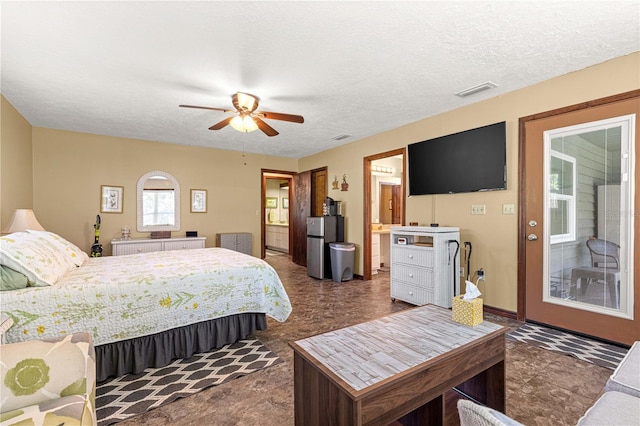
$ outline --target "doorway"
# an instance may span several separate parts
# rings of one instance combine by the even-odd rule
[[[635,232],[634,213],[640,204],[636,195],[639,177],[634,159],[638,150],[640,103],[640,90],[625,94],[520,119],[522,181],[520,187],[522,214],[519,219],[519,261],[518,314],[521,318],[619,343],[630,344],[640,338],[640,298],[639,263],[639,233]]]
[[[284,171],[266,170],[262,169],[261,199],[261,257],[266,258],[267,250],[288,255],[291,247],[292,231],[291,209],[289,207],[292,200],[293,188],[293,173]]]
[[[369,281],[375,272],[373,269],[378,266],[390,262],[390,257],[387,249],[385,254],[385,243],[388,233],[388,228],[392,225],[405,225],[405,211],[404,204],[406,197],[406,147],[370,156],[364,158],[364,194],[363,267],[363,278]],[[380,251],[373,253],[373,237],[375,231],[376,241],[375,248]],[[376,265],[372,268],[374,261]]]

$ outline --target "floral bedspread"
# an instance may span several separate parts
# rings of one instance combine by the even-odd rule
[[[0,312],[14,319],[14,325],[5,335],[7,343],[64,335],[87,330],[93,335],[95,346],[161,332],[181,326],[239,313],[252,312],[264,313],[281,322],[286,320],[292,309],[288,296],[275,270],[263,260],[223,248],[207,248],[94,258],[90,258],[80,267],[66,274],[53,285],[46,287],[29,287],[25,289],[1,292]]]

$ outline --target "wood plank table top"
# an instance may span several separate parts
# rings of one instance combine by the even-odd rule
[[[337,376],[356,392],[389,378],[497,331],[506,332],[506,328],[486,321],[473,328],[453,321],[451,310],[432,305],[426,305],[396,313],[371,321],[299,340],[291,343],[292,347],[304,355],[304,351]]]

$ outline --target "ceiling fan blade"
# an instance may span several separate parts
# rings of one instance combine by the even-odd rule
[[[272,137],[278,135],[279,133],[265,122],[259,118],[254,116],[254,120],[260,130],[264,132],[267,136]]]
[[[229,117],[215,124],[208,129],[210,130],[219,130],[223,128],[228,125],[234,117]]]
[[[280,113],[272,112],[260,111],[253,113],[267,119],[272,119],[291,122],[300,123],[304,123],[304,119],[302,116],[298,115]]]
[[[188,105],[179,105],[179,107],[192,108],[200,109],[213,110],[227,112],[235,112],[235,111],[227,109],[211,107],[200,106]]]

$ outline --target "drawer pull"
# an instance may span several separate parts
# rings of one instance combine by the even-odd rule
[[[409,291],[409,295],[411,295],[412,297],[413,293],[412,291],[411,291]]]
[[[411,255],[407,256],[411,259],[413,259],[413,255]]]
[[[142,249],[140,248],[137,249],[138,252],[142,252]]]
[[[413,274],[409,274],[409,277],[412,278],[415,276]]]
[[[186,249],[186,245],[183,245],[182,248],[185,249]]]

